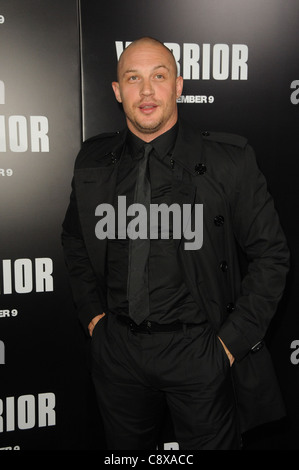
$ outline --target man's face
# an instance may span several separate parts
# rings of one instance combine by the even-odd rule
[[[170,129],[177,122],[177,105],[176,101],[182,92],[183,82],[182,77],[177,77],[175,63],[171,53],[161,45],[150,42],[142,42],[133,45],[126,49],[119,63],[118,76],[118,82],[113,82],[112,85],[117,101],[122,103],[129,129],[139,137],[148,142]]]

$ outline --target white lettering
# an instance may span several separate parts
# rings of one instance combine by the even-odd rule
[[[6,139],[5,122],[5,117],[2,115],[0,115],[0,152],[6,152]]]
[[[0,80],[0,104],[5,104],[5,87],[4,82]]]
[[[181,207],[177,204],[173,204],[168,207],[166,203],[159,204],[151,204],[150,209],[150,239],[159,239],[158,227],[159,229],[159,213],[160,215],[160,239],[168,239],[169,237],[170,229],[169,225],[170,213],[172,213],[173,225],[173,239],[181,239]]]
[[[200,72],[199,67],[200,49],[198,44],[184,44],[183,49],[184,58],[183,69],[183,75],[184,79],[199,79]]]
[[[117,60],[119,60],[120,56],[125,48],[132,43],[130,41],[125,43],[125,46],[122,41],[116,41],[115,44],[116,46]]]
[[[2,260],[2,292],[0,284],[0,293],[5,294],[12,294],[14,287],[14,291],[19,294],[24,294],[32,292],[34,287],[36,292],[49,292],[54,290],[53,284],[53,261],[49,258],[35,258],[34,263],[29,259],[16,259],[12,266],[12,260]]]
[[[41,393],[36,397],[33,395],[23,395],[17,398],[13,397],[7,397],[5,401],[0,399],[0,433],[14,431],[16,428],[22,430],[31,429],[36,426],[39,427],[54,426],[56,423],[56,415],[55,406],[56,402],[54,393],[49,392],[47,393]]]
[[[18,429],[32,429],[35,425],[35,397],[32,395],[23,395],[18,398],[17,402],[18,424]]]
[[[38,396],[39,421],[39,427],[54,426],[56,423],[56,417],[55,406],[56,402],[54,393],[40,393]]]
[[[0,310],[0,315],[1,319],[3,317],[9,317],[10,315],[10,310],[6,309],[2,309],[4,310]]]
[[[129,222],[127,229],[128,236],[131,240],[135,240],[139,238],[142,239],[147,239],[147,229],[148,225],[147,216],[147,211],[145,207],[141,204],[136,203],[129,206],[127,212],[127,216],[136,216],[134,219]],[[136,214],[137,211],[137,215]]]
[[[191,228],[191,205],[187,204],[183,204],[183,223],[184,237],[188,240],[195,240],[191,243],[185,243],[183,247],[187,250],[197,250],[201,248],[203,244],[203,204],[195,204],[194,208],[195,212],[195,220],[194,224],[195,226],[193,231]]]
[[[0,176],[12,176],[13,174],[13,170],[11,169],[2,169],[1,167],[0,172]]]
[[[0,318],[9,317],[14,317],[18,315],[18,310],[16,309],[8,310],[10,309],[2,309],[4,310],[0,310]]]
[[[0,365],[6,364],[5,363],[5,347],[4,342],[0,340]]]
[[[163,44],[171,50],[176,62],[178,75],[179,76],[181,72],[180,71],[180,57],[181,59],[180,45],[176,43],[165,43]]]
[[[121,230],[119,234],[115,227],[115,212],[114,207],[107,203],[98,205],[95,211],[96,216],[104,216],[101,220],[96,223],[95,230],[96,237],[101,240],[106,238],[111,239],[120,238],[124,238],[125,234],[126,220],[123,214],[134,218],[127,224],[127,235],[130,239],[134,240],[138,238],[143,239],[149,238],[154,239],[160,238],[163,239],[180,239],[182,234],[186,240],[195,240],[184,244],[185,249],[190,250],[197,250],[201,248],[203,244],[203,204],[195,204],[194,213],[194,230],[191,229],[191,225],[193,208],[190,204],[183,204],[183,210],[181,215],[181,210],[179,204],[173,204],[169,207],[165,204],[150,204],[149,213],[147,211],[146,207],[141,204],[131,204],[126,210],[126,196],[118,196],[118,220],[121,220]],[[171,233],[169,221],[170,213],[172,214],[172,233]],[[121,219],[119,213],[119,208],[121,208],[122,214]],[[158,229],[160,225],[160,234],[158,234]],[[160,216],[160,224],[159,223],[159,214]]]
[[[14,262],[15,282],[15,288],[16,292],[22,294],[31,292],[33,288],[33,282],[32,263],[30,259],[19,259]]]
[[[7,431],[11,431],[15,430],[15,416],[14,401],[14,397],[9,397],[7,398],[6,399],[6,429]],[[3,430],[1,430],[1,424],[0,426],[0,432],[3,432]],[[0,400],[0,404],[1,402],[3,400]],[[2,408],[3,410],[3,405]],[[0,407],[1,409],[1,405]]]
[[[299,340],[293,340],[291,344],[291,349],[294,349],[290,357],[291,362],[293,365],[297,365],[299,362]]]
[[[30,148],[32,152],[49,152],[49,139],[48,134],[49,126],[47,117],[43,116],[30,116],[28,124],[27,118],[25,116],[17,115],[9,116],[7,122],[5,116],[1,114],[0,119],[0,152],[5,152],[8,150],[18,153],[29,151],[29,141],[31,146]]]
[[[247,80],[248,76],[248,63],[247,65],[248,57],[248,46],[244,45],[238,45],[234,44],[232,47],[232,55],[231,76],[232,80]]]
[[[210,79],[210,44],[203,44],[202,50],[203,48],[202,55],[202,78],[203,80],[207,80]]]
[[[135,457],[125,456],[120,457],[114,454],[111,454],[113,455],[104,458],[104,464],[107,465],[119,465],[130,466],[134,469],[138,461],[139,456]]]
[[[295,89],[295,91],[291,93],[291,95],[290,99],[292,104],[297,105],[299,102],[299,80],[294,80],[291,84],[291,89]]]
[[[44,116],[30,116],[31,134],[31,152],[49,152],[49,141],[48,132],[49,128],[48,123],[48,119]]]
[[[36,288],[36,292],[48,292],[54,290],[53,281],[53,261],[49,258],[35,258],[35,276]]]
[[[164,443],[163,448],[165,450],[179,450],[179,444],[176,442],[167,442],[169,443]]]
[[[106,215],[96,224],[96,232],[97,238],[102,239],[108,238],[115,239],[115,215],[114,208],[109,204],[102,204],[96,207],[95,215],[100,216]]]
[[[215,80],[226,80],[230,78],[232,80],[248,80],[248,46],[243,44],[217,44],[213,45],[205,43],[201,45],[194,43],[184,43],[182,46],[177,43],[165,42],[164,45],[169,48],[172,52],[176,62],[179,76],[182,72],[182,75],[185,80],[210,80],[211,78]],[[123,51],[131,42],[115,41],[117,60],[120,56]]]
[[[188,103],[199,104],[213,103],[215,99],[214,100],[214,96],[196,95],[182,95],[177,99],[177,103]]]
[[[229,49],[228,45],[224,44],[216,44],[213,49],[213,77],[217,80],[224,80],[228,79],[229,75]]]
[[[12,292],[12,281],[11,264],[11,260],[3,260],[2,262],[3,282],[3,293],[6,294],[11,294]],[[0,292],[1,294],[1,289]]]
[[[9,132],[9,136],[10,148],[12,152],[26,152],[28,148],[27,124],[26,116],[10,116],[8,119]]]

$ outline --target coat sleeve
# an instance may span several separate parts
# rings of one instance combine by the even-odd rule
[[[106,311],[106,282],[100,274],[96,274],[92,264],[93,260],[85,240],[79,215],[78,202],[78,195],[76,191],[75,175],[72,181],[72,188],[69,205],[62,226],[62,242],[64,255],[70,281],[74,301],[78,314],[79,319],[86,333],[88,334],[88,326],[91,320],[96,316]],[[106,166],[111,163],[111,155],[114,155],[111,149],[117,148],[121,148],[126,136],[125,132],[115,132],[113,133],[107,133],[94,136],[84,142],[75,160],[74,175],[77,170],[92,168],[99,163],[101,157],[101,165]]]
[[[240,160],[238,166],[234,196],[231,205],[234,232],[237,241],[248,258],[248,270],[242,281],[241,290],[235,300],[235,309],[228,317],[218,332],[219,336],[236,359],[242,359],[250,350],[258,348],[264,337],[284,290],[286,277],[289,267],[289,251],[272,198],[268,192],[266,180],[257,165],[254,153],[250,146],[246,145],[243,156]]]
[[[67,210],[63,224],[62,237],[62,243],[64,255],[69,277],[74,302],[78,313],[78,317],[87,335],[88,333],[88,326],[92,318],[104,312],[104,307],[101,298],[100,286],[91,264],[82,234],[78,212],[74,182],[72,182],[72,190],[70,198],[70,202]]]

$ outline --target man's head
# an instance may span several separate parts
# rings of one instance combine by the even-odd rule
[[[125,49],[119,59],[117,73],[119,82],[113,82],[112,85],[117,101],[122,103],[129,129],[139,137],[148,142],[170,129],[177,122],[177,99],[181,94],[183,86],[183,77],[177,77],[177,69],[175,60],[171,51],[160,42],[155,39],[146,37],[136,40]]]

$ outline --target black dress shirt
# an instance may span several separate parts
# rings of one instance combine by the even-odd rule
[[[200,323],[204,320],[184,281],[178,264],[175,244],[172,238],[172,224],[170,223],[169,239],[150,239],[149,271],[150,315],[148,319],[163,324],[178,321],[186,323]],[[178,127],[177,123],[172,129],[150,142],[154,149],[150,156],[149,165],[149,174],[151,185],[151,204],[167,203],[168,207],[171,203],[172,177],[171,152],[175,144]],[[127,288],[129,237],[125,239],[108,239],[107,266],[107,298],[109,311],[116,314],[128,315]],[[137,167],[136,162],[140,151],[145,142],[128,131],[126,146],[119,164],[114,204],[115,211],[117,215],[117,206],[118,196],[126,196],[126,207],[133,203]]]

